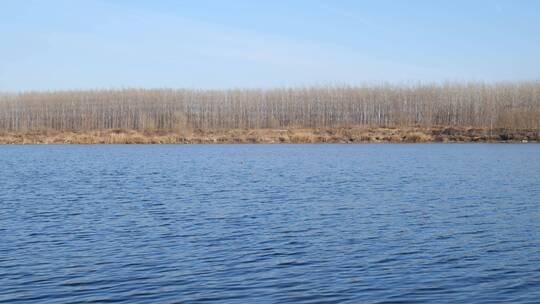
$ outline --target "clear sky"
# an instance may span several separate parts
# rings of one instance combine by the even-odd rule
[[[0,0],[0,91],[97,88],[141,87],[206,88],[290,86],[328,84],[354,84],[386,81],[393,82],[486,81],[540,79],[540,1],[498,0],[405,1],[317,0],[223,0],[219,1],[201,0],[186,1],[176,0],[63,0]]]

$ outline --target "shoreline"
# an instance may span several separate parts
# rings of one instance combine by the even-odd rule
[[[317,128],[244,129],[184,130],[179,131],[165,130],[149,130],[145,131],[118,129],[107,130],[75,131],[40,130],[9,132],[0,130],[0,144],[243,144],[255,143],[270,144],[288,143],[297,144],[322,143],[465,143],[469,142],[490,143],[535,143],[540,141],[540,130],[526,129],[515,130],[500,128],[494,129],[453,127],[447,126],[425,127],[379,127],[353,126],[351,127]]]

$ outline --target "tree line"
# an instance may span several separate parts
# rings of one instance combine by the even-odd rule
[[[33,130],[69,130],[78,131],[112,129],[157,130],[262,128],[318,128],[356,125],[377,126],[443,126],[522,129],[540,129],[540,81],[524,82],[490,83],[458,83],[403,85],[327,86],[265,89],[196,90],[192,89],[138,89],[92,90],[6,93],[0,94],[0,130],[12,131]]]

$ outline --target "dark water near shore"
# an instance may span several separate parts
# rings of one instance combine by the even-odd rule
[[[402,145],[378,144],[372,145],[223,145],[165,146],[0,146],[0,302],[49,303],[115,302],[138,303],[198,302],[243,303],[302,303],[337,302],[360,303],[436,302],[445,303],[532,303],[540,300],[540,145],[462,144],[450,145],[428,144]]]

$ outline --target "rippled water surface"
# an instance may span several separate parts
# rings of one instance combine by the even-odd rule
[[[0,302],[49,303],[117,302],[136,303],[193,303],[204,302],[235,303],[315,303],[321,302],[372,303],[406,302],[477,303],[534,303],[540,299],[540,145],[481,144],[423,145],[289,145],[27,146],[0,146]]]

